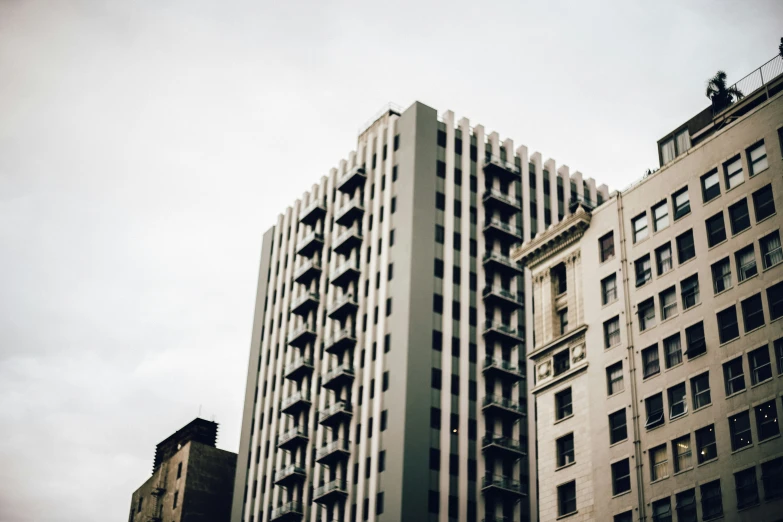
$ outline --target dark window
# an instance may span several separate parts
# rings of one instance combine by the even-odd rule
[[[726,239],[726,234],[723,216],[722,212],[719,213],[707,219],[705,223],[706,223],[708,246],[712,247]]]
[[[760,442],[779,435],[780,431],[777,415],[776,405],[774,400],[773,400],[754,407],[758,437]]]
[[[709,378],[709,371],[695,377],[691,378],[691,393],[694,410],[705,406],[711,404],[711,396]]]
[[[655,326],[656,322],[654,299],[653,298],[649,298],[638,305],[637,314],[638,312],[639,330],[643,331]]]
[[[722,311],[717,313],[717,320],[719,332],[719,338],[721,343],[724,343],[739,337],[739,333],[736,311],[734,304],[732,306]]]
[[[440,210],[445,210],[445,194],[444,194],[440,192],[436,192],[436,208]]]
[[[692,230],[687,231],[676,238],[678,257],[678,262],[681,264],[696,256],[695,255],[695,250]]]
[[[569,388],[560,392],[555,395],[556,416],[556,420],[560,420],[573,414],[572,405],[572,396],[571,389]]]
[[[783,282],[779,282],[766,289],[767,298],[770,317],[770,321],[773,321],[783,316]]]
[[[713,264],[711,268],[715,294],[722,292],[731,287],[731,272],[730,259],[727,257]]]
[[[728,418],[731,437],[731,446],[732,452],[753,444],[749,411],[745,411]]]
[[[680,522],[697,522],[696,501],[695,489],[691,489],[676,494],[675,499],[676,503],[677,521]]]
[[[759,499],[757,482],[756,477],[756,471],[755,466],[734,474],[738,509],[757,504]]]
[[[433,297],[433,311],[436,313],[442,314],[443,312],[443,300],[442,296],[438,294],[434,294]]]
[[[554,355],[553,359],[554,375],[556,376],[561,374],[570,369],[570,352],[568,349],[558,353]]]
[[[735,260],[737,268],[738,277],[738,281],[741,282],[749,278],[754,276],[758,273],[755,255],[754,245],[752,244],[735,253]]]
[[[435,368],[431,368],[431,388],[440,390],[442,387],[442,374],[441,369]]]
[[[573,432],[556,440],[557,460],[557,466],[560,467],[568,465],[574,462],[574,439]]]
[[[681,335],[678,333],[663,340],[664,353],[666,368],[668,369],[681,363],[683,359],[682,353]]]
[[[715,169],[701,177],[701,183],[703,199],[704,204],[720,195],[720,187],[717,169]]]
[[[650,256],[648,253],[634,262],[636,278],[636,287],[642,286],[652,279],[651,261]]]
[[[628,458],[611,464],[612,482],[612,487],[613,495],[617,495],[631,490],[630,466]]]
[[[445,178],[446,176],[446,164],[439,160],[436,163],[436,175],[441,178]]]
[[[175,510],[178,506],[178,491],[176,491],[174,492],[173,503],[173,507]]]
[[[446,132],[442,131],[443,130],[438,130],[437,133],[437,144],[439,147],[443,147],[445,148],[447,144],[447,137]]]
[[[443,260],[435,258],[434,263],[434,273],[435,277],[439,278],[443,278],[444,270],[444,265]]]
[[[764,489],[765,501],[783,496],[783,456],[763,463],[761,465],[762,480]]]
[[[776,213],[771,185],[767,185],[753,193],[753,200],[754,204],[756,221],[760,221]]]
[[[752,386],[772,378],[772,367],[767,344],[748,353],[748,358],[751,376],[751,380]]]
[[[744,390],[746,389],[743,366],[741,357],[738,357],[730,361],[723,364],[725,386],[726,390],[726,395],[729,396]]]
[[[614,244],[613,231],[608,233],[599,239],[600,253],[600,257],[601,263],[608,260],[615,256],[614,248]]]
[[[558,502],[558,516],[562,516],[577,511],[575,481],[571,481],[571,482],[558,486],[557,490]]]
[[[701,495],[702,511],[703,520],[707,520],[721,516],[723,514],[722,497],[720,486],[720,480],[716,480],[700,486]]]
[[[687,413],[687,409],[686,386],[684,382],[671,387],[667,390],[670,414],[670,420],[677,418]]]
[[[432,346],[433,350],[437,351],[441,351],[442,349],[442,332],[435,330],[433,330],[432,339]]]
[[[435,239],[437,243],[442,244],[444,243],[444,238],[445,236],[444,231],[444,227],[440,225],[435,225]]]
[[[744,328],[745,333],[765,325],[761,293],[752,296],[746,299],[741,302],[743,316]]]
[[[783,250],[781,247],[780,235],[778,231],[774,231],[763,238],[759,241],[763,264],[763,268],[767,269],[772,267],[783,261]]]
[[[658,345],[656,344],[650,347],[645,348],[642,352],[643,375],[645,379],[654,375],[660,373],[660,367]]]
[[[607,392],[609,396],[620,392],[624,390],[623,374],[622,361],[620,361],[606,368],[607,382]]]
[[[750,223],[749,211],[748,209],[747,200],[743,198],[743,199],[728,208],[732,234],[735,235],[749,228],[751,224]]]
[[[438,491],[429,490],[428,499],[428,512],[434,514],[439,513],[439,500],[440,496]]]
[[[610,431],[610,444],[614,444],[620,441],[627,439],[627,429],[626,412],[624,408],[613,413],[608,416]]]
[[[627,511],[625,512],[620,514],[614,515],[613,520],[612,522],[633,522],[633,512],[631,511]]]
[[[700,299],[699,285],[698,278],[698,274],[694,274],[694,275],[682,280],[680,284],[681,294],[683,309],[687,309],[692,307],[699,303]]]
[[[697,462],[700,464],[713,459],[717,457],[716,440],[715,438],[714,425],[710,425],[696,431],[695,434],[697,454]]]
[[[178,479],[181,478],[182,471],[182,467],[183,463],[181,462],[179,463],[178,464],[177,470],[177,474],[176,478]]]
[[[675,221],[691,212],[688,189],[687,186],[672,195],[672,201],[674,209],[674,219]]]
[[[441,409],[432,407],[431,410],[431,418],[430,422],[431,428],[436,429],[441,429]]]
[[[394,136],[393,147],[395,151],[399,149],[400,135],[398,134]]]
[[[654,428],[663,424],[665,420],[665,414],[663,406],[663,400],[661,392],[645,399],[646,413],[646,422],[645,426],[647,430]]]

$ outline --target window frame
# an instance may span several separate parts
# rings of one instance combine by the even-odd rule
[[[753,445],[753,440],[750,416],[750,410],[744,410],[728,417],[730,438],[730,446],[733,452],[740,450]]]
[[[760,252],[762,256],[762,266],[763,270],[769,269],[783,262],[783,243],[781,243],[780,233],[779,230],[775,230],[759,239]],[[777,242],[778,246],[769,251],[769,243],[775,239]]]
[[[628,458],[627,458],[611,463],[610,467],[611,471],[612,487],[612,496],[617,496],[631,491],[632,487],[631,483],[630,462]],[[624,465],[625,469],[621,469]]]
[[[676,237],[677,254],[678,258],[678,264],[681,265],[690,260],[696,257],[695,243],[692,229],[689,229]],[[684,245],[682,244],[686,239],[690,241],[689,245]]]
[[[753,406],[754,414],[756,421],[756,430],[759,442],[762,442],[776,437],[780,435],[780,425],[777,414],[777,401],[774,399]],[[772,408],[772,415],[767,415],[769,411],[763,411],[764,408]],[[766,425],[772,427],[770,431],[767,431]]]
[[[641,353],[643,376],[644,381],[645,380],[661,373],[660,364],[660,359],[658,347],[657,343],[641,350]]]
[[[668,454],[666,444],[661,444],[648,450],[648,453],[650,465],[650,478],[651,482],[662,480],[670,476],[668,469]]]
[[[710,268],[712,277],[714,296],[731,288],[732,288],[731,257],[727,256],[722,259],[712,263]],[[725,266],[729,267],[727,271],[722,270]],[[721,273],[719,275],[716,269],[721,269]]]
[[[774,194],[772,188],[772,184],[770,183],[760,188],[752,193],[754,212],[754,216],[756,223],[758,223],[772,216],[776,215],[776,209],[774,199]],[[759,200],[762,194],[765,194],[769,192],[769,199],[759,204]],[[764,209],[765,214],[759,212]],[[771,207],[771,211],[766,209]]]
[[[655,249],[656,271],[657,276],[661,276],[673,269],[674,260],[671,242],[667,242]],[[664,253],[668,253],[668,258],[663,257]],[[668,261],[668,267],[666,266]]]
[[[726,397],[732,396],[742,392],[747,389],[744,372],[743,357],[740,355],[722,364]]]
[[[700,177],[700,184],[702,195],[703,205],[715,199],[721,195],[720,178],[717,167],[715,168]],[[705,184],[710,180],[710,185]],[[714,184],[712,181],[714,177]]]
[[[634,244],[641,242],[649,237],[649,222],[647,212],[645,211],[631,218],[631,226],[633,241]]]
[[[688,189],[687,185],[681,189],[677,191],[672,194],[673,218],[674,223],[691,212],[690,202]],[[684,194],[686,197],[686,201],[680,204],[677,203],[677,198]]]
[[[614,412],[608,414],[610,445],[613,445],[619,443],[628,439],[627,416],[625,408],[622,408]],[[613,425],[613,420],[620,420],[622,417],[622,424]],[[623,436],[619,438],[615,438],[615,433],[619,436],[620,430]]]
[[[614,258],[615,254],[614,241],[613,231],[611,231],[599,238],[599,254],[600,262],[602,263]],[[605,244],[606,240],[610,240],[610,243]]]
[[[692,446],[690,433],[685,435],[671,441],[672,449],[672,458],[674,474],[693,468],[692,457]],[[685,440],[685,445],[681,446],[679,445]],[[679,449],[681,448],[685,448],[681,451]]]
[[[698,410],[711,404],[711,386],[709,378],[709,370],[690,378],[691,390],[691,398],[694,411]],[[701,388],[700,385],[706,381],[706,388]],[[706,395],[706,402],[703,402]]]
[[[558,517],[562,517],[577,512],[576,481],[572,479],[571,481],[558,485],[557,490]],[[572,503],[574,508],[569,509]],[[568,497],[564,496],[568,493]]]
[[[736,306],[733,304],[728,307],[715,313],[718,326],[719,340],[721,344],[724,344],[732,341],[740,337],[738,320],[736,312]],[[729,321],[724,324],[722,317],[726,318]]]
[[[702,464],[708,462],[717,458],[717,449],[714,424],[709,424],[694,431],[695,441],[695,446],[697,454],[697,464]]]
[[[619,361],[606,367],[607,395],[611,396],[624,391],[624,374],[622,361]],[[619,377],[616,375],[619,370]]]
[[[749,177],[753,177],[769,168],[768,157],[764,140],[762,139],[757,142],[746,149],[747,160],[749,173]],[[752,154],[759,149],[763,149],[763,153],[761,156],[754,159]],[[764,167],[757,169],[756,164],[763,162],[764,162]]]
[[[766,325],[766,321],[763,308],[763,300],[760,292],[743,299],[740,303],[741,310],[742,312],[744,333],[748,333]],[[757,303],[758,309],[749,309],[750,306],[755,306]]]
[[[708,248],[711,248],[722,243],[727,240],[727,235],[725,226],[725,222],[722,209],[721,211],[705,219],[705,225]]]
[[[723,163],[724,183],[725,181],[726,190],[728,191],[740,185],[745,182],[741,155],[737,154]]]
[[[666,228],[670,225],[668,204],[668,200],[663,200],[651,208],[651,212],[653,219],[653,232],[657,232],[662,230]],[[661,209],[663,209],[664,214],[658,215]],[[660,220],[665,222],[663,224],[659,224]]]
[[[743,198],[728,207],[728,213],[732,236],[735,236],[751,227],[751,223],[747,198]],[[744,216],[741,212],[738,216],[735,216],[735,212],[739,210],[741,211],[744,205]]]
[[[751,386],[757,385],[772,379],[773,375],[772,364],[769,352],[768,345],[764,345],[748,352],[747,355],[751,379]]]

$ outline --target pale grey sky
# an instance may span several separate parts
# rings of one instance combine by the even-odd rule
[[[201,412],[221,423],[219,447],[237,451],[261,236],[288,202],[299,196],[353,148],[358,127],[388,101],[406,106],[416,100],[464,117],[618,189],[657,165],[656,139],[707,105],[704,81],[721,67],[735,81],[776,54],[783,6],[779,1],[539,2],[351,2],[0,0],[0,431],[0,522],[126,520],[130,495],[149,475],[155,444]]]

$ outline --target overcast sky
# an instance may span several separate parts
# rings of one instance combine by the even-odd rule
[[[389,100],[405,106],[417,100],[486,127],[614,188],[623,188],[657,163],[656,140],[707,105],[704,81],[721,67],[734,82],[777,54],[783,10],[781,1],[625,2],[444,2],[441,7],[425,2],[312,2],[0,0],[0,515],[1,522],[126,520],[131,493],[149,476],[155,444],[199,414],[220,422],[219,447],[237,451],[261,237],[283,209],[354,149],[357,129]]]

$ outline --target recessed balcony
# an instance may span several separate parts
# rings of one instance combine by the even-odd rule
[[[500,476],[484,476],[482,480],[482,492],[486,494],[492,494],[507,495],[513,497],[519,497],[526,496],[522,488],[522,484],[517,480],[508,477]]]
[[[308,315],[312,310],[316,309],[320,303],[320,295],[316,292],[305,292],[294,299],[291,305],[291,313],[304,317]]]
[[[337,190],[348,194],[353,193],[356,187],[364,185],[367,178],[364,167],[358,166],[353,168],[341,176],[337,181]]]
[[[305,469],[294,464],[291,464],[275,472],[274,481],[275,484],[282,487],[289,487],[303,482],[306,478],[306,474]]]
[[[523,296],[519,293],[497,286],[485,286],[482,293],[482,297],[487,305],[495,305],[513,311],[523,307]]]
[[[348,459],[350,455],[349,445],[347,441],[341,439],[332,441],[317,450],[316,457],[316,461],[317,463],[330,466],[339,461],[344,461]]]
[[[348,494],[346,481],[342,480],[334,480],[315,489],[313,495],[313,500],[320,504],[332,504],[337,501],[345,499]]]
[[[353,261],[347,261],[337,268],[330,276],[331,284],[344,289],[350,283],[358,279],[360,275],[360,271],[357,262]]]
[[[315,253],[323,248],[324,242],[324,238],[323,234],[311,230],[297,245],[297,254],[310,259]]]
[[[326,215],[326,206],[321,198],[317,198],[301,210],[299,220],[303,225],[313,226]]]
[[[483,230],[485,236],[490,236],[496,238],[501,241],[509,242],[514,244],[522,241],[522,231],[514,225],[509,224],[497,219],[490,219],[485,222]]]
[[[483,334],[486,340],[498,340],[505,344],[514,344],[523,342],[523,336],[522,332],[513,326],[502,323],[487,321],[485,324]]]
[[[484,192],[482,200],[487,210],[496,210],[504,216],[508,216],[515,213],[521,212],[522,202],[520,198],[507,194],[495,189],[489,189]]]
[[[486,175],[496,176],[500,179],[508,181],[518,181],[521,177],[521,169],[512,161],[507,161],[500,158],[500,157],[488,155],[486,156],[483,168]]]
[[[315,330],[315,326],[308,323],[303,323],[288,335],[288,344],[295,347],[304,348],[315,340],[317,335]]]
[[[284,504],[279,507],[271,511],[270,521],[281,522],[297,522],[302,520],[303,514],[303,504],[298,501],[293,501]]]
[[[482,439],[482,451],[487,452],[493,452],[502,455],[506,458],[517,459],[525,455],[525,450],[520,441],[512,438],[494,434],[484,435]]]
[[[355,313],[358,307],[358,302],[355,296],[351,293],[339,297],[328,309],[328,318],[342,322],[349,314]]]
[[[492,251],[484,254],[483,263],[485,270],[494,270],[512,277],[522,273],[523,271],[522,267],[510,259],[510,257],[497,252]]]
[[[482,403],[482,411],[487,412],[491,411],[498,414],[503,415],[516,420],[525,415],[524,408],[520,403],[507,398],[491,395],[486,395]]]
[[[295,415],[309,408],[311,404],[307,390],[303,390],[292,393],[290,396],[284,398],[281,403],[281,410],[284,414]]]
[[[304,376],[312,374],[314,368],[312,359],[299,357],[297,359],[285,366],[285,377],[297,382],[301,380]]]
[[[515,365],[508,361],[498,358],[486,357],[483,367],[483,372],[486,376],[493,375],[514,382],[518,381],[524,378],[522,371]]]
[[[297,268],[294,273],[294,281],[299,284],[309,285],[313,279],[320,278],[322,272],[321,263],[313,259],[310,259]]]
[[[354,226],[344,231],[336,238],[332,244],[332,250],[336,253],[348,257],[352,250],[362,244],[363,238],[361,231],[358,226]]]
[[[290,451],[308,443],[309,439],[307,432],[300,427],[294,427],[279,436],[277,447],[280,449]]]
[[[338,401],[319,412],[319,423],[324,426],[332,428],[338,426],[345,420],[350,420],[353,414],[351,404],[347,403],[344,401]]]
[[[335,214],[335,223],[341,226],[349,227],[357,220],[361,220],[364,213],[364,206],[358,196],[352,198],[341,207]]]
[[[338,356],[342,355],[345,351],[354,347],[355,347],[357,341],[354,330],[350,328],[345,328],[327,340],[325,348],[326,352]]]
[[[355,372],[353,366],[347,363],[345,363],[338,366],[324,374],[322,380],[322,385],[324,388],[336,391],[342,388],[343,386],[352,384],[355,377]]]

